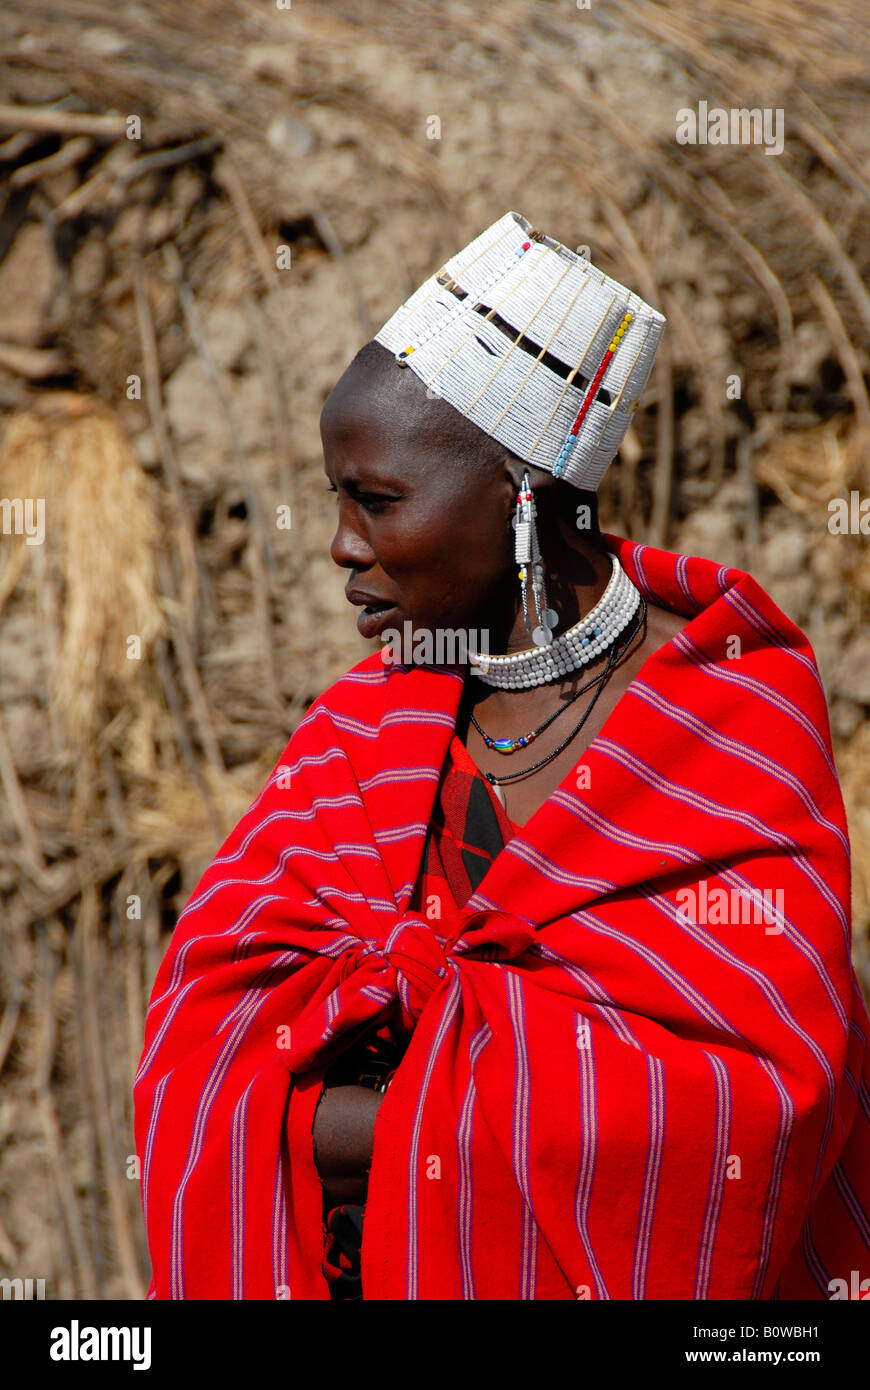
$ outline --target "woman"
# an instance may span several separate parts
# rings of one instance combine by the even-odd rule
[[[849,848],[820,682],[807,641],[747,575],[598,533],[594,492],[625,431],[662,334],[661,314],[510,213],[424,283],[355,360],[330,396],[321,418],[326,471],[340,507],[332,558],[346,570],[361,633],[390,639],[313,703],[263,791],[209,868],[185,910],[154,989],[137,1086],[137,1135],[156,1298],[824,1298],[868,1264],[867,1169],[870,1139],[866,1012],[849,959]],[[416,657],[445,634],[468,634],[460,659]]]

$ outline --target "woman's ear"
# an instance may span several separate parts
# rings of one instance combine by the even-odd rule
[[[520,489],[525,466],[519,461],[506,454],[501,477],[501,483],[509,509],[512,510],[516,502],[517,495]]]
[[[514,494],[519,491],[524,473],[528,471],[531,481],[533,491],[537,494],[542,491],[558,486],[559,482],[549,471],[530,464],[525,463],[505,451],[504,476],[510,480],[514,489]]]

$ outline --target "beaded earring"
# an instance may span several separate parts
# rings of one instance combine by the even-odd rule
[[[553,641],[553,631],[558,623],[558,615],[548,604],[544,575],[544,568],[536,526],[536,510],[529,472],[525,470],[523,476],[513,519],[515,534],[515,560],[519,567],[518,576],[520,581],[524,620],[533,642],[536,646],[549,646]],[[531,585],[535,614],[534,620],[530,614],[528,595],[529,581]]]

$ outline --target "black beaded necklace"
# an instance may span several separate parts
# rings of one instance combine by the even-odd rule
[[[530,734],[514,740],[495,740],[486,734],[470,710],[470,720],[483,738],[488,747],[496,747],[501,752],[513,752],[528,745],[577,699],[593,686],[597,686],[595,693],[578,723],[561,743],[546,756],[530,766],[515,773],[499,776],[489,772],[482,774],[491,785],[498,786],[530,774],[554,759],[575,738],[593,710],[598,699],[618,660],[628,654],[638,636],[645,631],[647,608],[646,600],[641,595],[639,611],[639,620],[628,632],[617,639],[609,650],[605,667],[599,675],[583,686],[567,701]],[[499,743],[503,745],[510,743],[511,747],[498,747]]]
[[[482,737],[486,746],[507,756],[533,743],[544,730],[583,694],[597,684],[601,679],[602,672],[592,678],[582,686],[534,730],[515,739],[509,738],[495,738],[487,734],[476,718],[473,712],[469,711],[470,720]]]

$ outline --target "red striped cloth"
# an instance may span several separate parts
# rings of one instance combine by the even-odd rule
[[[692,618],[680,634],[649,657],[575,770],[497,856],[463,909],[436,917],[410,907],[445,755],[451,743],[463,681],[446,670],[385,667],[375,652],[313,702],[268,783],[207,870],[181,917],[154,988],[134,1098],[155,1298],[330,1298],[322,1270],[321,1190],[312,1155],[311,1123],[325,1070],[351,1040],[392,1017],[411,1041],[378,1115],[361,1261],[365,1299],[828,1299],[831,1280],[870,1275],[870,1076],[867,1013],[849,957],[849,843],[820,680],[808,642],[746,573],[609,537],[606,542],[647,597]],[[741,901],[755,899],[757,923],[741,923]],[[717,890],[724,892],[733,920],[721,922]]]
[[[517,830],[457,736],[453,737],[447,754],[423,852],[421,870],[409,906],[412,911],[424,911],[429,921],[441,921],[444,911],[460,911],[507,842]],[[362,1299],[361,1248],[365,1205],[347,1204],[326,1210],[323,1271],[333,1300]],[[393,1075],[407,1044],[397,1049],[388,1024],[348,1048],[328,1075],[325,1084],[368,1084],[373,1071],[372,1054],[378,1058],[378,1079]]]

